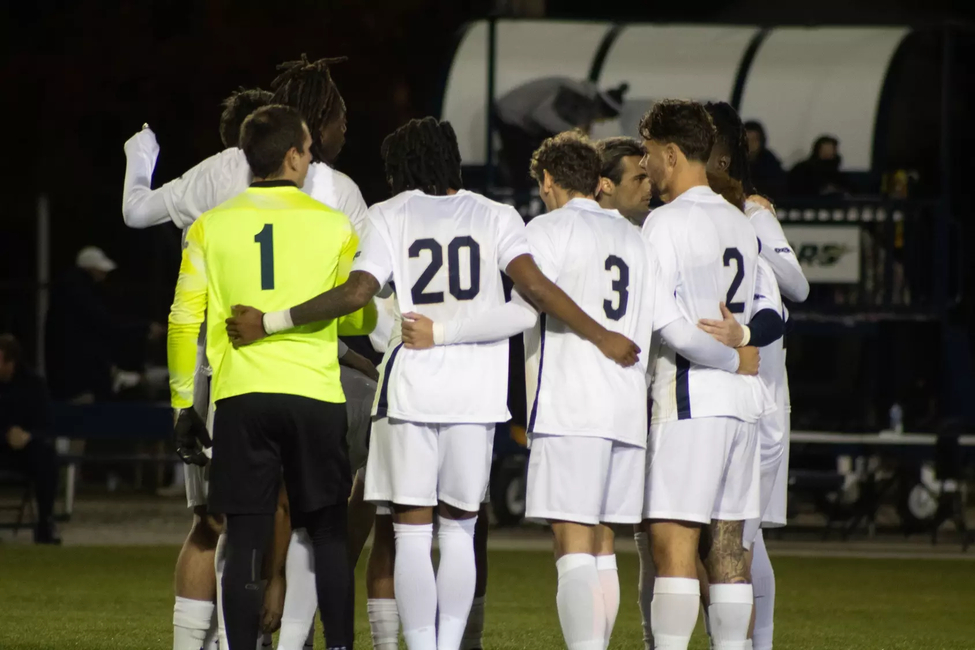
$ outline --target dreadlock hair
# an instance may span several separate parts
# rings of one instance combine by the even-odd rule
[[[720,147],[729,155],[731,160],[727,170],[729,176],[741,183],[743,189],[747,195],[755,194],[755,190],[751,181],[747,155],[748,149],[746,129],[734,108],[726,102],[709,102],[704,106],[711,117],[716,129],[716,137],[715,144]]]
[[[287,105],[298,110],[308,126],[312,139],[311,150],[313,161],[320,162],[324,160],[325,150],[321,131],[337,117],[343,100],[331,75],[330,66],[347,60],[347,57],[325,58],[310,62],[306,54],[302,54],[301,59],[280,64],[276,68],[283,71],[270,84],[274,94],[270,103]]]
[[[219,129],[221,140],[225,148],[232,148],[238,145],[240,134],[240,128],[245,118],[259,108],[271,103],[272,93],[258,88],[248,89],[241,87],[222,102],[223,111],[221,115]]]
[[[456,134],[449,122],[438,122],[433,116],[420,119],[413,119],[386,137],[382,143],[381,154],[384,160],[386,176],[393,194],[416,189],[432,195],[445,195],[449,190],[462,190],[461,160]]]

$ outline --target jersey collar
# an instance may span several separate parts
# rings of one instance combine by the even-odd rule
[[[297,184],[291,180],[280,180],[256,181],[251,183],[250,188],[262,188],[285,187],[291,187],[298,188]]]
[[[604,210],[595,200],[586,198],[577,197],[572,199],[562,207],[567,207],[571,206],[580,209],[594,210],[592,209]]]

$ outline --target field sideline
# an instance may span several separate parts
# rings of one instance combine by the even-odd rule
[[[970,650],[975,647],[975,569],[971,562],[950,560],[775,557],[778,608],[775,647],[780,650],[860,649],[881,650]],[[0,630],[0,647],[4,650],[107,650],[118,649],[167,650],[171,647],[172,573],[178,548],[172,546],[43,548],[0,545],[0,610],[4,615]],[[549,552],[492,550],[491,554],[485,650],[563,647],[555,608],[555,569]],[[619,555],[622,604],[611,647],[632,650],[643,648],[636,599],[637,557],[629,553]],[[363,565],[359,566],[356,648],[370,648],[365,608]],[[696,650],[708,647],[699,630],[691,647]],[[324,647],[319,636],[315,648]]]

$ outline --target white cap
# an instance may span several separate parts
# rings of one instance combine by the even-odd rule
[[[92,246],[88,246],[79,251],[76,260],[76,264],[79,268],[96,270],[104,272],[110,272],[117,268],[115,262],[108,258],[102,249]]]

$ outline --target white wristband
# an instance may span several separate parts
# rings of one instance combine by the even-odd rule
[[[441,323],[434,322],[432,326],[433,336],[434,345],[444,345],[445,337],[445,329],[443,324]]]
[[[741,341],[737,347],[743,347],[747,346],[750,340],[751,333],[750,332],[750,328],[746,325],[742,325],[743,332],[743,336]]]
[[[290,308],[289,309],[266,313],[263,317],[263,324],[266,334],[270,335],[282,331],[290,329],[294,327],[290,312]]]

